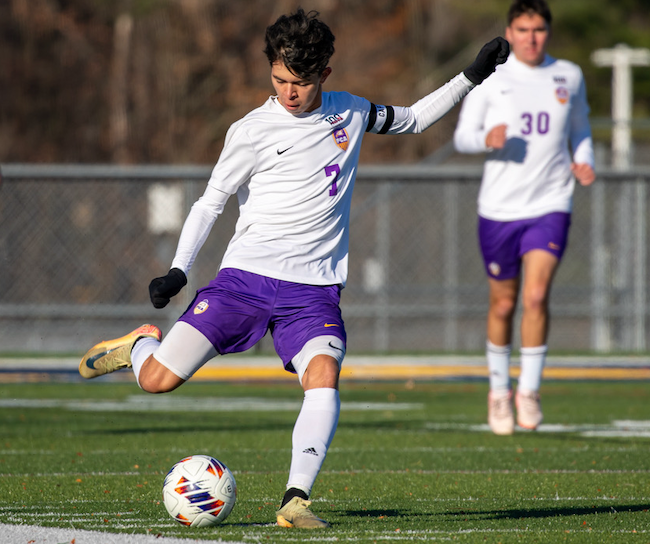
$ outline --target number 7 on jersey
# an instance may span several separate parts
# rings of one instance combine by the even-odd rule
[[[340,173],[340,168],[338,164],[330,165],[325,167],[325,173],[327,177],[335,176],[334,177],[329,193],[329,196],[335,196],[337,193],[337,180]]]

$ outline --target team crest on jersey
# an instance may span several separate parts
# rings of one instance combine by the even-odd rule
[[[336,145],[344,151],[346,151],[349,143],[349,139],[347,131],[343,128],[334,131],[332,135],[335,141]]]
[[[501,269],[499,264],[495,262],[491,262],[488,266],[489,272],[495,277],[499,276]]]
[[[567,87],[558,87],[555,92],[557,100],[562,104],[566,104],[569,100],[569,91],[565,88]]]
[[[194,314],[197,315],[204,313],[208,308],[209,306],[209,302],[206,298],[196,305],[193,311]]]

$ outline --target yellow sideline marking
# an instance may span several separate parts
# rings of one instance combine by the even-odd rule
[[[590,368],[580,367],[576,368],[564,367],[549,367],[544,370],[544,377],[552,379],[594,379],[613,380],[650,379],[650,368],[602,368],[596,367]]]
[[[456,378],[467,378],[488,379],[487,365],[475,362],[432,364],[407,357],[403,358],[397,357],[388,362],[380,357],[375,365],[372,357],[363,357],[359,362],[351,358],[342,365],[341,380],[430,380]],[[280,360],[257,362],[253,360],[238,361],[235,359],[227,364],[211,362],[197,371],[192,381],[216,381],[267,380],[294,381],[296,376],[284,370]],[[591,366],[583,366],[579,364],[564,364],[558,361],[555,365],[547,366],[544,370],[545,379],[568,380],[650,380],[650,364],[642,366],[640,364],[600,366],[592,362]],[[10,360],[4,366],[0,363],[0,368],[6,368],[0,375],[0,383],[35,383],[63,381],[69,381],[70,377],[68,373],[49,372],[45,367],[47,363],[21,360],[16,362]],[[129,370],[113,374],[110,379],[116,381],[133,381],[133,374]],[[512,366],[510,374],[515,378],[519,376],[520,366]],[[77,367],[77,360],[60,367],[69,370]]]
[[[379,379],[428,379],[458,377],[488,377],[487,370],[484,366],[466,365],[382,365],[374,366],[368,365],[349,367],[344,366],[341,372],[341,379],[360,379],[364,380]],[[547,367],[544,371],[544,377],[550,379],[563,379],[646,380],[650,379],[650,368],[557,367]],[[277,368],[248,366],[244,367],[225,367],[214,366],[204,367],[195,374],[193,379],[207,381],[211,380],[272,379],[291,379],[292,375],[285,371],[279,363]],[[519,374],[519,368],[511,369],[511,375],[516,378]]]

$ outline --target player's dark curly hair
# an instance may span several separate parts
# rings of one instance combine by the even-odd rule
[[[318,19],[319,12],[313,11],[306,13],[301,7],[294,14],[280,16],[275,23],[267,27],[265,39],[266,43],[265,52],[270,64],[280,61],[295,75],[301,78],[307,78],[315,74],[320,74],[325,70],[334,51],[334,44],[335,38],[329,27]]]
[[[545,20],[548,26],[550,26],[552,21],[552,17],[550,9],[546,1],[544,0],[514,0],[511,5],[508,12],[508,25],[510,25],[514,19],[519,17],[525,14],[532,15],[536,14],[542,16]]]

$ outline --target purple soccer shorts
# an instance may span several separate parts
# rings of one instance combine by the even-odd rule
[[[295,372],[290,362],[308,341],[319,336],[330,335],[337,336],[346,344],[346,333],[339,305],[341,288],[337,285],[319,286],[301,284],[279,280],[232,268],[219,270],[218,276],[205,287],[198,290],[195,298],[179,320],[188,323],[199,331],[212,343],[219,354],[242,352],[254,346],[269,330],[272,334],[275,349],[288,371]]]
[[[549,214],[534,218],[507,222],[490,220],[479,216],[478,229],[478,238],[486,272],[489,277],[498,280],[504,280],[518,277],[521,269],[521,263],[523,255],[532,250],[539,249],[550,252],[560,260],[567,246],[571,217],[569,213],[561,212],[554,212]]]

